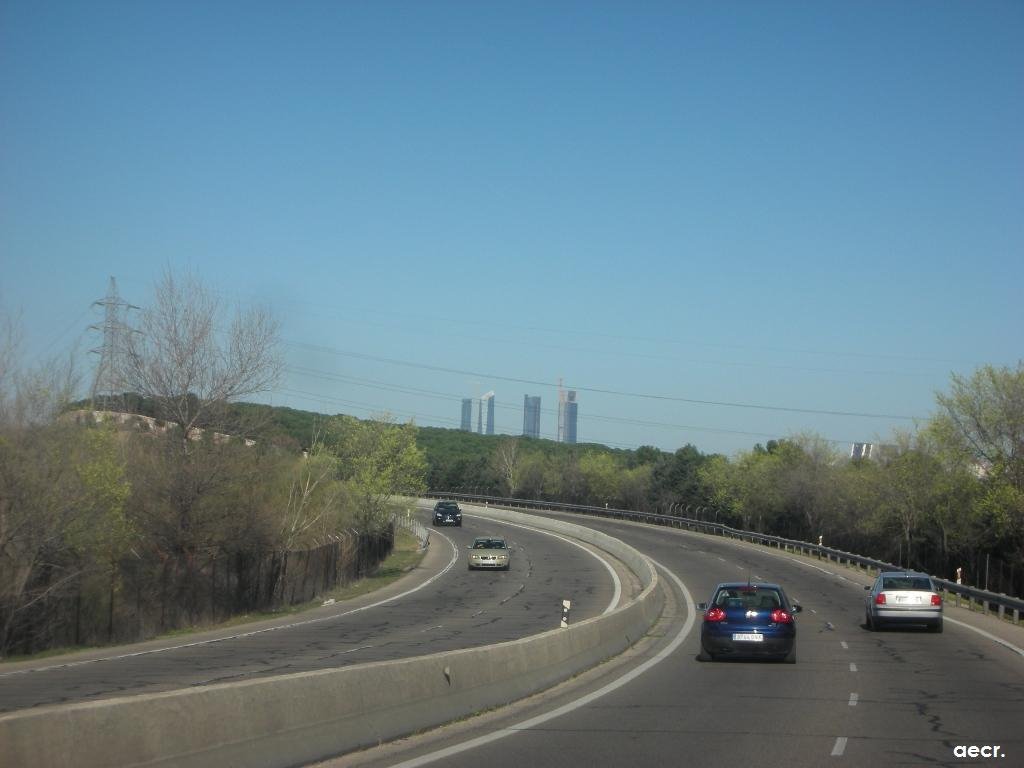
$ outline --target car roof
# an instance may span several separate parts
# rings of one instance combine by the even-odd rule
[[[880,572],[878,576],[885,577],[903,577],[907,576],[914,577],[920,577],[931,578],[930,575],[922,572],[907,570],[898,570],[896,571],[888,571]]]
[[[477,537],[474,539],[474,543],[481,542],[495,542],[500,541],[504,544],[505,538],[500,536],[485,536],[481,537]]]
[[[741,582],[728,582],[720,583],[716,586],[715,591],[723,589],[745,589],[749,588],[758,589],[775,589],[780,590],[783,588],[779,585],[774,583],[758,582],[750,582],[745,581]]]

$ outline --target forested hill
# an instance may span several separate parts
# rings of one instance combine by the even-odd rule
[[[431,490],[453,490],[497,494],[508,491],[495,458],[499,444],[514,439],[507,435],[481,435],[460,430],[432,427],[416,427],[416,444],[424,451],[428,466],[426,480]],[[262,442],[297,452],[310,447],[319,431],[332,419],[342,414],[332,415],[287,407],[248,403],[235,403],[230,406],[229,425],[218,424],[218,428],[252,437]],[[544,463],[548,469],[574,461],[581,453],[614,457],[616,466],[653,462],[667,456],[656,449],[645,447],[636,452],[590,443],[570,445],[547,440],[516,436],[518,460],[530,458]],[[156,403],[133,394],[125,394],[115,403],[95,403],[98,410],[122,410],[150,417],[160,417]],[[89,402],[83,400],[69,405],[68,410],[89,408]]]
[[[502,444],[514,440],[517,447],[515,464],[529,465],[528,458],[549,468],[570,462],[581,454],[605,454],[616,459],[615,465],[634,463],[633,451],[618,450],[599,444],[561,444],[550,440],[500,435],[484,435],[460,430],[434,427],[416,427],[416,442],[425,455],[428,467],[426,480],[430,490],[452,490],[496,494],[505,493],[508,489],[507,477],[503,480],[500,462],[496,457]],[[235,406],[244,417],[240,421],[260,424],[259,431],[264,437],[279,445],[309,446],[317,429],[334,416],[284,407],[274,407],[242,403]],[[518,465],[510,470],[519,471]],[[506,475],[509,468],[506,461]]]

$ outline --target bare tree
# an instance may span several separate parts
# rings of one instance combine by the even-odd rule
[[[493,457],[493,465],[504,483],[509,496],[514,496],[519,491],[521,470],[520,465],[519,442],[514,438],[506,438],[499,443]]]
[[[331,534],[335,533],[342,489],[337,479],[339,475],[338,459],[325,447],[322,429],[315,428],[309,453],[298,460],[298,464],[292,474],[280,535],[285,549],[290,550],[306,539],[311,539],[315,543],[322,543]]]
[[[219,303],[193,274],[180,278],[167,271],[156,285],[154,306],[142,313],[140,333],[129,335],[125,342],[123,381],[138,394],[153,399],[163,418],[181,427],[186,451],[196,429],[206,427],[223,427],[227,403],[269,389],[277,382],[282,366],[278,342],[279,324],[265,308],[238,310],[224,328],[220,325],[223,314]]]

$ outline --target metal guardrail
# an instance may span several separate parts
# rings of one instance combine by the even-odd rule
[[[602,507],[454,492],[428,492],[421,495],[426,498],[443,498],[487,505],[492,504],[506,507],[544,511],[561,511],[679,528],[727,537],[788,551],[792,551],[868,570],[903,570],[902,566],[821,545],[754,532],[740,530],[723,524],[679,516]],[[1021,625],[1021,615],[1024,611],[1024,600],[1001,593],[995,593],[933,576],[933,580],[948,594],[955,596],[957,606],[963,598],[972,611],[977,605],[984,613],[994,612],[1002,619],[1008,617],[1014,624]]]

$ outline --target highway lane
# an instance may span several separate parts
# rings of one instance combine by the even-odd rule
[[[594,555],[560,538],[519,527],[483,520],[468,514],[463,527],[431,530],[431,556],[441,568],[457,553],[457,561],[439,578],[416,592],[357,612],[341,602],[329,609],[317,609],[314,617],[289,617],[278,630],[251,633],[241,626],[211,639],[174,638],[152,653],[152,643],[141,646],[148,652],[135,656],[136,648],[109,649],[97,660],[84,661],[78,656],[46,660],[38,664],[16,664],[0,666],[0,711],[164,690],[407,657],[515,639],[558,627],[562,599],[571,599],[576,619],[598,615],[608,608],[616,587],[606,567]],[[514,552],[510,571],[467,571],[465,549],[475,536],[505,535]],[[373,606],[372,598],[361,602]]]
[[[434,763],[447,766],[563,766],[570,762],[614,766],[856,765],[887,766],[978,764],[955,756],[958,747],[1000,746],[999,765],[1024,765],[1024,660],[1014,652],[949,621],[942,636],[914,630],[870,632],[863,626],[863,588],[852,572],[714,538],[612,521],[574,518],[579,522],[615,535],[656,559],[685,582],[695,601],[706,600],[716,582],[750,576],[780,583],[806,607],[800,617],[797,665],[750,662],[697,662],[699,620],[674,652],[632,681],[556,718],[530,721],[557,707],[569,705],[611,681],[611,676],[597,673],[593,684],[532,701],[478,727],[467,724],[398,745],[335,761],[335,766],[415,766]],[[683,631],[688,617],[685,596],[676,589],[675,606],[633,664],[646,663]],[[437,762],[438,749],[456,749],[473,739],[486,740],[474,748],[447,753]],[[494,732],[505,738],[486,741]]]

